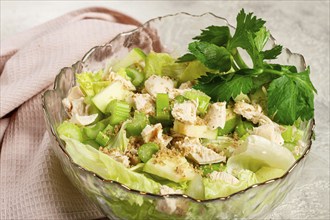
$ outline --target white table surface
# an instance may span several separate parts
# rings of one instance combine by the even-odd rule
[[[238,11],[242,8],[253,12],[267,21],[267,26],[279,43],[298,53],[304,54],[307,64],[311,66],[312,80],[318,91],[315,101],[316,135],[305,169],[296,186],[288,195],[281,205],[274,210],[266,219],[330,219],[329,208],[329,92],[329,1],[207,1],[5,1],[1,0],[1,41],[15,34],[75,9],[92,6],[105,6],[128,14],[142,22],[154,17],[183,11],[195,14],[210,12],[228,19],[230,23],[235,24],[235,18]]]

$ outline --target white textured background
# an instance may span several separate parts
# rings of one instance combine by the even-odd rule
[[[312,80],[318,91],[315,101],[316,135],[305,171],[298,181],[296,186],[279,207],[274,210],[266,219],[330,219],[329,196],[329,120],[329,36],[329,1],[211,1],[5,1],[1,0],[1,40],[8,38],[12,35],[61,15],[69,11],[90,6],[105,6],[128,14],[140,21],[144,22],[151,18],[172,13],[184,11],[194,14],[200,14],[206,12],[210,12],[228,19],[230,23],[235,24],[235,18],[238,11],[243,7],[247,11],[253,11],[257,16],[261,17],[267,21],[267,26],[279,44],[289,48],[293,51],[304,55],[307,63],[311,66]]]

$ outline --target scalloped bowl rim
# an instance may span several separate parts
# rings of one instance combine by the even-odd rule
[[[114,180],[107,180],[93,172],[86,169],[75,163],[65,150],[65,146],[63,146],[62,142],[59,138],[54,131],[53,124],[49,123],[51,125],[50,130],[60,148],[68,158],[72,164],[81,169],[91,174],[95,177],[106,183],[117,184],[125,190],[142,195],[147,195],[152,197],[165,198],[176,198],[181,197],[189,199],[199,203],[203,203],[210,202],[218,200],[224,201],[229,199],[239,194],[241,194],[251,189],[259,186],[266,185],[279,180],[283,179],[294,170],[297,165],[308,155],[311,149],[313,132],[314,132],[315,122],[314,118],[309,121],[308,138],[308,142],[305,151],[286,172],[280,177],[274,178],[261,183],[254,184],[244,189],[232,194],[228,195],[228,196],[202,200],[196,199],[184,194],[167,194],[163,195],[145,192],[129,188],[129,187]],[[49,116],[45,102],[45,98],[46,94],[50,92],[54,92],[59,89],[58,82],[61,75],[64,74],[66,69],[72,69],[77,63],[86,61],[86,60],[93,52],[97,48],[109,46],[119,37],[132,34],[141,30],[147,25],[151,22],[161,19],[174,16],[181,15],[185,15],[195,17],[201,17],[206,15],[210,15],[222,20],[225,21],[228,26],[234,28],[234,26],[230,25],[226,19],[209,12],[198,15],[193,15],[189,13],[183,12],[178,12],[180,13],[171,14],[154,18],[147,21],[141,25],[136,28],[129,31],[124,32],[120,33],[107,43],[103,45],[93,47],[84,55],[82,59],[78,61],[70,67],[66,67],[62,68],[55,78],[54,85],[53,89],[45,91],[42,95],[42,107],[48,121],[50,116]],[[306,68],[306,63],[304,58],[302,54],[292,52],[287,48],[282,48],[290,55],[298,56],[302,61]],[[275,38],[270,34],[271,39],[276,43]]]

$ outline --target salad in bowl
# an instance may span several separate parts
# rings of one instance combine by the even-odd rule
[[[147,22],[142,28],[144,34],[134,32],[122,36],[124,45],[128,46],[125,55],[115,56],[113,52],[115,47],[111,44],[111,49],[98,48],[87,55],[84,62],[76,64],[73,74],[72,83],[57,99],[64,117],[52,128],[70,164],[80,168],[79,172],[85,172],[85,178],[80,178],[73,168],[69,171],[79,186],[91,178],[99,179],[92,186],[82,187],[93,200],[101,204],[101,209],[110,217],[143,219],[148,218],[197,218],[196,214],[201,211],[215,218],[226,218],[250,216],[258,209],[257,216],[269,209],[285,197],[285,193],[275,194],[255,191],[252,196],[243,197],[255,188],[262,187],[267,191],[267,185],[286,185],[279,180],[286,178],[308,152],[312,133],[315,89],[309,77],[310,69],[303,65],[296,66],[290,63],[279,63],[282,51],[290,53],[287,49],[273,43],[264,21],[242,9],[237,16],[236,29],[227,24],[204,26],[200,32],[190,38],[183,53],[175,48],[168,49],[168,42],[161,42],[158,35]],[[95,58],[100,59],[96,53],[108,53],[102,61],[88,60],[93,52]],[[142,40],[134,44],[136,37],[146,40],[146,34],[152,43],[147,45]],[[242,207],[248,197],[252,203],[250,208]],[[233,203],[231,208],[227,208],[226,200]],[[212,206],[217,201],[225,203]],[[209,14],[214,19],[224,20]],[[93,61],[98,64],[91,68]],[[253,204],[254,196],[258,201]],[[122,194],[117,191],[129,191]]]

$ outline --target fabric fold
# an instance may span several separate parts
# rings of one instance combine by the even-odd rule
[[[108,42],[119,33],[135,28],[140,23],[127,15],[105,8],[94,7],[74,11],[41,25],[16,35],[1,43],[0,75],[0,100],[1,104],[0,113],[1,118],[0,125],[1,131],[0,185],[1,207],[0,219],[93,219],[103,217],[98,209],[75,189],[63,173],[58,160],[50,148],[50,141],[46,131],[41,102],[41,92],[52,84],[56,76],[63,67],[70,66],[82,57],[89,49],[97,45],[102,45]]]

